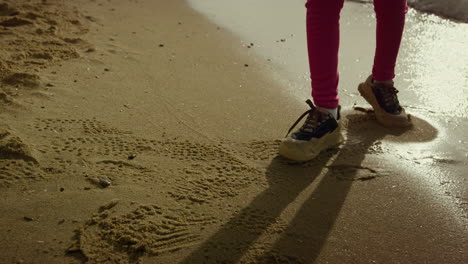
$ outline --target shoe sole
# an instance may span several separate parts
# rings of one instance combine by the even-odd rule
[[[297,140],[290,138],[284,139],[281,143],[279,150],[279,154],[284,157],[290,160],[302,162],[311,160],[315,158],[318,154],[324,150],[332,148],[337,146],[341,144],[344,140],[344,139],[339,127],[331,133],[329,133],[318,139],[315,138],[308,141]]]
[[[358,85],[358,90],[361,96],[373,107],[377,121],[381,124],[386,127],[408,127],[412,125],[411,120],[411,116],[404,113],[397,116],[389,114],[382,109],[379,104],[374,94],[371,90],[370,86],[365,84],[366,83],[362,83]]]

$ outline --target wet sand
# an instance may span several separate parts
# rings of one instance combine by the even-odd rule
[[[408,0],[408,5],[413,8],[421,12],[425,12],[436,15],[462,22],[467,23],[468,21],[468,1],[464,0],[448,0],[444,1],[434,0]],[[361,3],[372,3],[372,0],[348,0],[351,1]]]
[[[80,0],[73,4],[60,1],[36,2],[24,5],[10,0],[0,7],[2,30],[1,72],[0,149],[0,263],[313,263],[467,263],[466,200],[467,137],[463,132],[467,126],[466,75],[453,75],[455,80],[436,84],[461,84],[461,88],[453,91],[451,104],[440,98],[451,94],[419,95],[420,87],[427,85],[428,77],[447,68],[448,58],[466,56],[454,49],[466,43],[466,35],[459,35],[466,26],[413,13],[408,28],[415,35],[403,46],[402,54],[414,54],[401,61],[404,74],[397,82],[409,102],[408,107],[414,116],[415,127],[409,131],[387,130],[376,124],[371,114],[353,110],[352,104],[366,107],[353,88],[368,71],[372,45],[342,49],[342,79],[353,86],[341,89],[345,115],[346,142],[340,149],[328,151],[312,162],[293,164],[276,156],[279,141],[293,120],[306,109],[303,100],[308,95],[304,54],[299,46],[305,47],[299,30],[297,9],[284,9],[280,1],[273,1],[270,16],[281,9],[292,29],[278,26],[252,32],[242,25],[212,18],[176,1],[98,1]],[[351,15],[369,11],[370,7],[347,2],[343,16],[353,17],[341,23],[346,27],[344,42],[351,42],[353,36],[372,36],[371,14],[364,16]],[[450,47],[444,56],[437,56],[439,67],[426,60],[417,68],[406,67],[443,45]],[[259,8],[240,1],[238,7],[244,11],[241,21],[248,22]],[[225,6],[211,6],[214,13],[229,19]],[[450,64],[452,71],[467,69],[460,59],[459,64]],[[411,50],[414,43],[427,43],[418,53]],[[196,10],[207,12],[210,2]],[[449,34],[442,39],[430,32]]]

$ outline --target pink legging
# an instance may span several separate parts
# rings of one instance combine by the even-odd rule
[[[312,96],[316,105],[320,107],[331,108],[336,108],[339,102],[338,91],[339,74],[338,69],[339,29],[339,25],[340,13],[343,6],[344,0],[307,0],[306,6],[307,10],[306,20],[309,61],[312,84]],[[376,43],[376,48],[372,73],[374,79],[381,81],[390,80],[395,77],[394,71],[405,22],[405,15],[407,11],[407,0],[374,0],[374,8],[376,15],[377,22]],[[362,45],[358,39],[355,45]]]

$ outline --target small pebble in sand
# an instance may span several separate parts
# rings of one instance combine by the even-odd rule
[[[245,67],[249,67],[249,65],[248,64],[244,64]]]
[[[159,47],[164,47],[164,44],[159,44]]]
[[[287,40],[285,39],[280,39],[281,42],[285,42]]]
[[[49,87],[55,87],[55,85],[51,83],[47,83],[46,86]]]
[[[104,71],[108,71],[107,72],[111,70],[108,68],[104,68]]]
[[[97,50],[94,48],[89,48],[85,51],[88,52],[94,52]]]
[[[24,220],[29,222],[35,220],[33,218],[26,216],[23,217]]]
[[[129,158],[127,159],[132,160],[136,158],[136,154],[132,154],[127,157]]]
[[[62,186],[60,189],[60,192],[63,192],[64,190],[64,188]]]
[[[98,181],[100,185],[104,188],[105,188],[111,185],[112,182],[111,181],[107,176],[98,176]]]

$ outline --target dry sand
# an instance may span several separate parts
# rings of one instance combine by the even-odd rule
[[[305,108],[279,80],[288,72],[255,50],[255,42],[249,49],[229,30],[208,20],[181,1],[145,0],[7,1],[0,4],[0,76],[2,80],[0,95],[0,263],[313,263],[466,263],[467,234],[466,227],[466,157],[427,156],[448,132],[440,129],[440,116],[415,115],[415,128],[407,131],[386,130],[376,124],[371,114],[347,108],[345,122],[347,141],[341,149],[328,151],[312,162],[293,164],[276,156],[279,141],[293,120]]]

